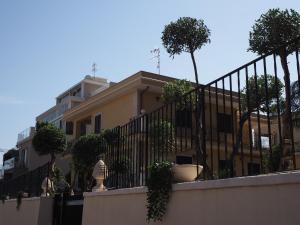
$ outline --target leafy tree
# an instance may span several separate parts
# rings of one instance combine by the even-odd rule
[[[169,82],[163,86],[162,91],[162,99],[164,103],[169,104],[167,103],[172,103],[179,100],[188,92],[193,90],[193,87],[189,81],[185,80],[175,80],[171,82]]]
[[[291,103],[290,74],[287,59],[288,55],[294,51],[300,48],[300,42],[297,44],[291,44],[286,47],[282,47],[290,41],[294,40],[300,36],[300,17],[299,13],[292,9],[288,10],[281,10],[278,8],[274,9],[270,9],[267,13],[261,15],[252,28],[250,35],[249,44],[250,46],[248,50],[255,52],[259,54],[265,54],[271,51],[276,51],[276,54],[279,55],[284,73],[285,88],[286,102],[285,104],[284,129],[283,128],[285,138],[290,138],[290,124],[288,120],[291,116]]]
[[[166,120],[159,119],[155,119],[150,123],[149,127],[150,145],[152,150],[158,153],[159,152],[167,154],[169,152],[170,152],[174,151],[175,147],[175,132],[174,127],[172,123]]]
[[[297,81],[295,82],[293,82],[291,86],[291,106],[292,112],[300,112],[300,91],[299,82]]]
[[[181,54],[182,52],[186,52],[191,54],[192,61],[194,66],[195,78],[197,85],[199,85],[197,68],[194,53],[196,50],[201,48],[205,44],[210,42],[209,35],[210,37],[210,31],[205,24],[203,20],[198,20],[194,18],[186,17],[180,17],[176,22],[172,22],[168,25],[166,25],[162,34],[162,41],[164,46],[169,54],[173,57],[177,54]]]
[[[62,153],[65,151],[66,147],[66,138],[64,132],[51,123],[44,123],[46,122],[39,123],[39,121],[36,125],[36,132],[33,138],[33,139],[32,143],[35,150],[39,155],[46,155],[50,154],[51,160],[50,159],[51,172],[53,172],[53,166],[55,161],[56,155],[57,154]]]
[[[275,76],[269,75],[261,75],[259,76],[251,76],[248,80],[246,87],[244,87],[241,93],[241,108],[242,112],[241,117],[239,123],[239,128],[237,132],[236,140],[236,144],[232,153],[231,157],[231,161],[233,161],[235,155],[238,153],[241,142],[242,137],[243,129],[245,123],[251,115],[251,114],[256,112],[267,113],[268,111],[273,113],[277,113],[277,104],[281,104],[283,102],[282,98],[283,86],[282,82],[278,79],[276,80]],[[279,102],[277,102],[277,97],[279,98]],[[267,90],[265,89],[267,85]]]
[[[90,176],[95,165],[99,159],[99,155],[105,151],[105,141],[102,135],[91,134],[87,134],[89,135],[82,136],[77,140],[72,149],[73,163],[74,168],[76,172],[76,175],[81,174],[83,175],[83,185],[85,191],[87,188],[87,179],[89,174]]]

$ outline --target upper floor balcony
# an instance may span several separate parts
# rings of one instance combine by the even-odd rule
[[[33,127],[29,127],[18,134],[17,144],[18,144],[24,141],[25,140],[29,139],[29,138],[34,136],[35,130],[35,128]]]

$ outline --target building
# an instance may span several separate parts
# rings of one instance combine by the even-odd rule
[[[56,104],[52,107],[43,113],[36,117],[36,122],[49,122],[62,129],[65,129],[65,125],[62,120],[63,114],[68,110],[72,108],[77,106],[87,99],[96,94],[108,88],[110,84],[104,78],[94,77],[87,75],[84,79],[79,82],[56,97]],[[46,164],[50,160],[50,156],[45,155],[43,156],[39,155],[34,149],[32,144],[32,140],[34,136],[35,132],[35,127],[29,127],[23,131],[18,134],[17,144],[16,144],[18,152],[18,163],[15,163],[14,169],[10,171],[13,172],[14,176],[18,176],[42,166]],[[68,171],[69,163],[64,163],[65,160],[61,161],[59,156],[56,163],[63,168],[63,171]]]
[[[151,112],[162,105],[161,97],[162,91],[162,86],[175,79],[173,78],[147,72],[141,71],[111,86],[88,99],[81,104],[66,111],[63,116],[63,121],[67,124],[66,131],[69,140],[73,140],[83,135],[90,133],[98,133],[103,129],[110,129],[125,124],[143,113]]]

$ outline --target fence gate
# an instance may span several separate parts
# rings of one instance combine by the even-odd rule
[[[53,225],[81,225],[82,221],[83,201],[83,196],[81,195],[68,196],[64,195],[56,195],[55,197],[53,215]]]

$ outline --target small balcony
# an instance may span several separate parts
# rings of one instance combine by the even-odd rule
[[[29,127],[18,134],[17,145],[24,141],[25,140],[29,139],[29,138],[34,136],[35,130],[35,128],[33,127]]]

